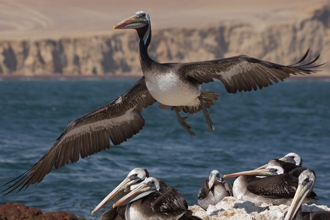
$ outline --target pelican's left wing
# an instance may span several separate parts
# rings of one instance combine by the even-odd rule
[[[7,194],[18,188],[26,188],[30,185],[41,181],[49,173],[54,166],[57,169],[71,162],[75,162],[79,160],[79,155],[83,158],[106,149],[110,148],[110,140],[115,146],[125,141],[141,130],[145,123],[141,113],[143,108],[153,104],[156,100],[151,95],[146,87],[144,77],[142,77],[132,88],[112,102],[86,115],[71,122],[54,143],[47,153],[30,169],[20,176],[6,184],[14,183],[3,191]]]
[[[209,191],[208,183],[208,179],[205,179],[202,184],[199,191],[197,198],[199,199],[203,199],[206,198],[210,190]]]
[[[192,78],[201,84],[211,82],[215,79],[219,79],[225,86],[226,90],[230,93],[245,91],[257,90],[258,86],[261,89],[270,85],[274,82],[277,83],[279,79],[281,81],[291,75],[302,74],[309,74],[316,71],[316,68],[324,64],[315,65],[315,61],[318,61],[319,55],[310,62],[304,63],[308,55],[309,49],[301,59],[301,60],[294,64],[288,66],[261,60],[244,55],[237,56],[223,59],[182,64],[179,71],[187,76]]]

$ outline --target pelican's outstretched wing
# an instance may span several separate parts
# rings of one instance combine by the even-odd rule
[[[143,128],[145,121],[141,115],[142,109],[152,104],[156,101],[150,94],[146,87],[144,77],[142,77],[132,88],[112,102],[86,115],[71,122],[45,155],[30,169],[20,176],[6,184],[14,183],[3,191],[7,194],[18,188],[26,188],[30,185],[41,181],[51,170],[53,166],[57,169],[71,162],[75,162],[79,160],[79,155],[83,158],[106,149],[110,149],[110,140],[115,145],[122,143],[137,133]]]
[[[219,79],[225,86],[226,90],[230,93],[234,93],[244,91],[251,91],[252,89],[257,90],[257,86],[261,89],[270,85],[274,82],[277,83],[279,79],[281,81],[291,75],[302,74],[309,74],[316,71],[316,68],[322,66],[323,64],[316,65],[315,62],[319,59],[319,55],[311,61],[306,63],[302,63],[308,57],[309,49],[301,60],[294,64],[287,66],[266,61],[261,60],[244,55],[237,56],[218,60],[195,62],[183,64],[180,69],[183,73],[201,83],[213,82],[214,79]]]

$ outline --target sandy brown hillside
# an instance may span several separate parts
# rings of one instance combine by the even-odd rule
[[[258,27],[262,27],[270,23],[279,22],[288,24],[300,20],[313,13],[315,9],[328,2],[327,0],[281,0],[275,1],[253,0],[248,1],[238,0],[210,0],[206,1],[194,0],[167,1],[157,0],[146,0],[142,1],[128,0],[121,1],[115,0],[100,0],[96,1],[84,0],[58,0],[54,1],[50,0],[2,0],[0,3],[0,39],[43,39],[63,37],[73,37],[89,36],[101,34],[109,34],[113,33],[112,26],[121,20],[129,16],[133,13],[139,10],[145,10],[151,15],[154,29],[159,29],[177,27],[202,27],[208,24],[216,24],[221,21],[230,20],[243,21],[251,23]]]
[[[321,62],[327,62],[330,55],[330,31],[329,18],[330,10],[325,1],[320,0],[312,1],[263,1],[259,0],[249,1],[226,1],[212,0],[205,2],[194,0],[173,1],[169,2],[148,0],[143,3],[131,0],[125,1],[105,0],[100,1],[78,0],[64,1],[19,0],[15,1],[0,1],[0,75],[9,77],[16,76],[52,76],[56,75],[65,76],[104,76],[141,74],[138,58],[136,32],[127,30],[112,30],[113,25],[137,11],[142,9],[150,13],[152,19],[153,37],[150,49],[151,56],[160,62],[173,62],[202,60],[226,57],[245,53],[255,57],[285,64],[289,64],[299,59],[307,49],[311,47],[312,55],[322,52]],[[326,65],[322,74],[330,73],[330,66]]]

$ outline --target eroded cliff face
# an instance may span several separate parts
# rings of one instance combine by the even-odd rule
[[[159,62],[185,62],[215,59],[243,54],[270,61],[285,64],[290,64],[298,61],[308,48],[312,49],[310,59],[321,53],[321,62],[329,62],[330,52],[330,6],[325,6],[315,12],[311,17],[293,24],[276,24],[263,28],[258,28],[258,24],[250,24],[242,22],[224,22],[214,26],[198,28],[182,28],[159,30],[154,30],[149,51],[151,57]],[[55,40],[49,39],[40,40],[0,41],[0,76],[112,76],[141,75],[138,51],[138,40],[135,31],[125,30],[112,35],[76,38],[64,38]],[[323,66],[321,74],[330,74],[330,64]]]

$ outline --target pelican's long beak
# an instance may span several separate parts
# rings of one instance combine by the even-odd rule
[[[293,219],[293,218],[301,206],[305,198],[314,186],[314,183],[309,181],[304,181],[303,183],[299,182],[298,187],[296,191],[293,199],[286,215],[284,219],[285,220],[289,220]]]
[[[141,184],[140,184],[134,189],[129,193],[116,202],[114,203],[112,207],[114,208],[118,206],[124,205],[130,202],[132,202],[139,199],[144,197],[148,195],[154,191],[155,190],[145,184],[143,181]]]
[[[130,178],[125,178],[118,186],[103,199],[94,209],[91,213],[92,215],[98,211],[105,205],[115,197],[118,193],[126,188],[126,187],[131,185],[135,183],[137,181],[133,180],[129,179]]]
[[[145,19],[142,18],[137,15],[134,15],[120,22],[114,26],[113,25],[113,29],[136,29],[145,26],[147,24]]]
[[[211,176],[208,183],[209,190],[211,190],[213,186],[216,179],[216,175],[215,174],[211,174]]]
[[[223,178],[233,178],[246,175],[251,176],[274,176],[278,174],[273,172],[272,172],[268,169],[260,169],[258,170],[253,170],[240,172],[229,174],[227,174],[223,175]]]

